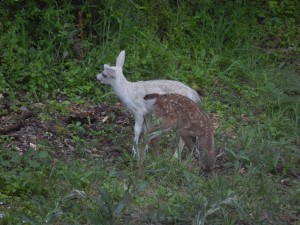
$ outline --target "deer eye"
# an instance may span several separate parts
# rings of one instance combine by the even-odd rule
[[[102,76],[105,78],[107,78],[107,75],[103,73],[102,72]]]

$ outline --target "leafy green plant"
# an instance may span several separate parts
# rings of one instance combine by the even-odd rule
[[[118,201],[116,206],[112,205],[111,199],[108,192],[103,189],[100,188],[101,197],[105,203],[107,210],[104,211],[102,210],[99,211],[101,216],[103,217],[107,217],[108,215],[108,224],[115,223],[119,220],[121,219],[121,215],[123,211],[133,199],[135,196],[141,192],[143,192],[148,185],[147,182],[142,182],[139,186],[131,188],[131,184],[128,185],[127,189],[119,202]]]
[[[226,166],[230,166],[234,167],[235,170],[238,170],[244,167],[248,167],[250,163],[250,160],[248,156],[247,157],[247,152],[242,150],[238,152],[237,153],[228,148],[225,149],[227,150],[225,150],[228,156],[229,160],[228,160],[229,162],[224,165]]]
[[[79,134],[83,134],[87,132],[86,131],[82,125],[80,121],[76,121],[76,122],[68,124],[67,127],[72,131]]]

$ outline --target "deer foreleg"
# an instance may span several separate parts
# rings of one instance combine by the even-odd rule
[[[143,115],[137,114],[135,116],[134,134],[134,138],[132,151],[135,158],[136,157],[139,161],[140,157],[140,154],[138,145],[139,143],[139,138],[141,134],[143,126],[144,120],[144,119]]]

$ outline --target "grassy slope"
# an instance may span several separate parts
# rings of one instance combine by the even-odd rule
[[[299,4],[281,4],[271,1],[267,4],[230,2],[208,1],[171,4],[167,0],[157,4],[143,2],[135,3],[107,1],[100,6],[86,3],[80,7],[85,13],[85,31],[83,40],[76,35],[75,6],[68,3],[59,6],[48,2],[40,12],[37,5],[25,7],[25,15],[18,7],[18,3],[9,5],[16,15],[3,14],[8,21],[0,26],[4,33],[0,38],[1,50],[0,91],[9,94],[12,110],[20,105],[16,92],[28,92],[31,97],[25,105],[39,101],[45,103],[47,111],[40,112],[39,118],[51,121],[55,112],[68,114],[69,101],[81,102],[88,98],[93,99],[93,104],[117,101],[109,87],[100,86],[94,82],[95,72],[101,70],[104,63],[113,63],[120,49],[126,49],[125,73],[130,80],[162,78],[175,79],[189,84],[203,95],[202,107],[217,118],[216,145],[225,149],[226,157],[220,161],[216,176],[207,179],[202,176],[190,157],[179,162],[172,158],[172,151],[175,147],[166,142],[160,155],[147,154],[144,166],[139,168],[129,154],[130,144],[127,137],[119,136],[112,131],[113,124],[98,133],[83,129],[80,123],[65,128],[72,131],[76,155],[60,157],[53,155],[60,147],[48,144],[47,140],[36,143],[42,151],[38,153],[32,150],[21,156],[16,151],[15,140],[8,136],[1,136],[0,169],[1,173],[0,184],[0,213],[5,217],[0,220],[3,224],[19,224],[24,221],[29,224],[40,224],[47,220],[49,224],[134,224],[148,221],[175,224],[290,224],[299,224],[300,199],[299,178],[299,56],[299,35],[297,15]],[[124,152],[117,159],[112,161],[105,157],[98,159],[87,153],[92,140],[97,143],[103,136]],[[50,96],[55,99],[57,95],[68,95],[68,101],[61,105],[43,99]],[[89,134],[87,140],[78,138],[82,132]],[[83,48],[82,59],[74,47]],[[8,6],[2,3],[1,10]]]

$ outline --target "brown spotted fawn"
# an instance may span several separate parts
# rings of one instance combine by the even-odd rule
[[[183,140],[188,148],[191,152],[195,151],[205,171],[212,171],[215,165],[216,157],[214,142],[214,131],[212,121],[202,109],[201,110],[195,102],[184,96],[177,94],[161,94],[153,93],[151,94],[145,95],[144,99],[147,110],[154,113],[157,117],[161,119],[162,124],[156,127],[153,127],[149,132],[150,135],[148,141],[151,139],[151,132],[154,133],[158,131],[163,131],[174,130]]]
[[[134,131],[134,138],[133,153],[139,160],[139,156],[138,143],[139,139],[142,129],[147,130],[147,127],[151,127],[151,115],[148,111],[145,106],[144,96],[151,93],[157,93],[161,94],[168,93],[177,93],[185,96],[189,98],[195,102],[200,102],[200,98],[196,91],[184,84],[176,81],[168,80],[156,80],[133,82],[129,82],[125,77],[123,73],[123,66],[125,58],[125,51],[121,51],[116,60],[116,66],[110,66],[105,63],[103,72],[96,75],[97,80],[102,83],[110,85],[114,91],[121,101],[134,116],[135,120]]]

